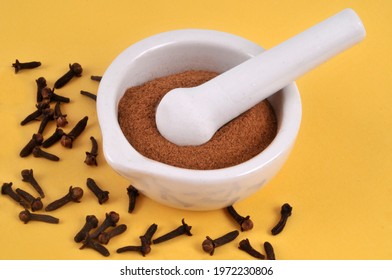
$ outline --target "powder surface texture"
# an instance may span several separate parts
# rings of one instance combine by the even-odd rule
[[[156,109],[160,101],[166,93],[175,88],[182,87],[192,87],[202,84],[219,74],[215,72],[192,70],[155,79],[138,86],[129,88],[120,100],[118,108],[118,118],[119,124],[125,136],[131,145],[141,154],[151,159],[174,166],[190,169],[207,170],[229,167],[247,161],[261,152],[270,144],[276,135],[277,129],[276,117],[272,107],[268,101],[264,100],[219,129],[210,141],[200,146],[179,146],[165,139],[159,132],[156,126],[155,117]]]

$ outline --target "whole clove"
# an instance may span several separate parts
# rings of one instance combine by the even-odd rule
[[[60,159],[59,157],[55,155],[50,153],[43,150],[38,146],[36,146],[35,148],[34,146],[32,153],[34,157],[47,159],[51,161],[59,161]]]
[[[125,232],[127,228],[128,227],[124,224],[120,224],[112,229],[113,230],[101,232],[98,238],[99,243],[104,244],[108,244],[110,240],[114,237],[119,235]]]
[[[43,139],[42,134],[38,133],[34,134],[33,133],[32,137],[28,143],[24,146],[20,152],[20,157],[26,157],[31,154],[36,146],[40,146],[43,142]]]
[[[64,196],[52,202],[45,207],[45,211],[53,211],[61,207],[70,202],[73,202],[80,203],[80,201],[83,196],[83,189],[79,187],[74,187],[70,186],[69,189],[68,193]]]
[[[79,232],[75,235],[74,240],[74,241],[78,243],[83,241],[92,229],[97,227],[99,222],[95,215],[88,215],[87,214],[85,223],[84,225]]]
[[[189,236],[192,236],[191,230],[192,226],[190,226],[187,224],[186,224],[184,219],[182,219],[182,225],[171,231],[153,240],[153,244],[157,244],[162,242],[167,241],[174,238],[185,234]]]
[[[292,213],[292,208],[288,203],[284,203],[281,207],[281,217],[279,221],[273,228],[271,231],[272,235],[276,235],[280,233],[284,228],[288,219],[288,217],[290,217]]]
[[[248,238],[241,240],[239,244],[239,249],[244,251],[253,257],[259,259],[265,259],[265,256],[252,247]]]
[[[86,127],[88,120],[88,116],[86,116],[80,120],[75,126],[68,134],[66,133],[62,136],[61,141],[60,141],[63,146],[67,148],[72,148],[73,144],[73,143],[78,136],[83,132]]]
[[[43,208],[43,204],[41,200],[41,197],[35,197],[23,189],[18,188],[14,190],[18,195],[30,204],[30,207],[33,212],[40,210]]]
[[[203,250],[208,253],[212,256],[214,253],[216,248],[226,244],[234,240],[239,235],[239,231],[238,230],[234,230],[216,239],[213,239],[208,236],[205,237],[207,238],[203,241],[202,246]]]
[[[74,64],[69,64],[69,71],[67,72],[56,81],[54,85],[54,88],[58,89],[62,87],[68,83],[73,77],[81,77],[83,70],[82,66],[78,63],[72,63]]]
[[[276,259],[273,246],[270,244],[272,243],[270,243],[266,241],[265,243],[264,241],[264,249],[266,253],[267,259],[270,260],[276,260]]]
[[[21,205],[21,206],[25,208],[29,208],[29,205],[14,191],[12,187],[13,183],[11,182],[9,183],[3,183],[1,190],[1,192],[3,195],[7,195],[12,199]]]
[[[241,229],[241,231],[245,231],[250,230],[253,228],[253,223],[251,219],[250,221],[250,216],[248,216],[244,217],[239,214],[238,213],[233,206],[228,206],[227,209],[231,217],[240,225]]]
[[[42,147],[47,148],[53,145],[59,141],[60,141],[62,136],[63,136],[64,132],[62,129],[57,127],[54,133],[44,141],[43,140]]]
[[[135,207],[136,203],[136,199],[139,195],[139,191],[132,185],[131,185],[127,188],[127,192],[129,200],[128,209],[128,213],[132,213]]]
[[[27,182],[37,191],[41,198],[44,198],[45,196],[44,191],[36,180],[32,169],[24,169],[21,171],[22,181]]]
[[[92,191],[97,198],[99,203],[99,204],[103,204],[105,202],[109,199],[109,192],[101,189],[92,178],[88,178],[86,184],[88,188]]]
[[[110,253],[106,247],[105,247],[96,240],[95,240],[88,235],[87,235],[83,241],[83,245],[79,249],[90,248],[96,251],[102,255],[106,257],[110,255]]]
[[[97,166],[98,164],[96,159],[98,155],[98,144],[96,140],[92,135],[90,138],[92,145],[90,152],[86,152],[86,157],[84,163],[85,163],[90,166],[93,165]]]
[[[67,114],[63,114],[60,107],[61,106],[61,102],[59,101],[57,101],[54,110],[54,118],[56,122],[57,127],[63,127],[67,125],[68,123],[67,118]]]
[[[97,97],[97,95],[87,91],[81,90],[80,93],[81,94],[92,99],[96,101]]]
[[[91,80],[100,82],[102,78],[102,76],[94,75],[93,75],[89,78],[91,78]]]
[[[40,78],[36,79],[37,89],[36,100],[37,102],[41,102],[43,99],[42,95],[41,93],[43,88],[47,87],[47,82],[45,78],[43,77],[38,77]]]
[[[50,215],[43,214],[39,214],[31,213],[29,210],[25,209],[19,213],[19,217],[21,221],[22,221],[26,224],[30,221],[38,221],[48,223],[57,224],[59,223],[59,219]]]
[[[41,62],[37,61],[25,62],[20,62],[18,61],[20,60],[16,59],[15,63],[12,64],[12,68],[13,66],[15,70],[15,74],[19,72],[20,70],[27,69],[33,69],[38,67],[41,66]]]

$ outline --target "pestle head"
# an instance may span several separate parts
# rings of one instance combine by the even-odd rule
[[[166,94],[159,104],[156,113],[156,124],[159,131],[167,140],[180,146],[190,145],[194,146],[202,144],[210,140],[218,128],[214,124],[211,120],[211,110],[208,110],[206,106],[195,106],[194,94],[190,94],[194,88],[177,88]]]

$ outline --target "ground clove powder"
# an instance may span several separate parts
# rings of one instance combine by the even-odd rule
[[[125,136],[131,145],[141,154],[148,158],[174,166],[190,169],[207,170],[229,167],[247,161],[261,152],[270,144],[276,135],[277,129],[276,117],[272,107],[267,100],[261,102],[218,130],[210,141],[200,146],[179,146],[165,139],[159,132],[156,126],[155,119],[156,108],[164,95],[172,89],[180,87],[192,87],[202,84],[219,74],[214,72],[191,70],[155,79],[138,86],[129,88],[119,102],[118,111],[118,118],[119,124]]]

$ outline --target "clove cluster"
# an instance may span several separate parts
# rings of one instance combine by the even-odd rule
[[[19,153],[20,157],[26,157],[32,154],[35,157],[43,158],[52,161],[60,161],[59,157],[45,150],[59,141],[63,147],[72,148],[73,144],[76,139],[86,128],[88,120],[88,116],[82,117],[69,132],[63,130],[68,124],[67,114],[62,113],[63,104],[70,102],[70,98],[56,93],[55,90],[59,89],[66,85],[73,77],[80,77],[83,71],[82,66],[78,63],[69,64],[69,70],[55,82],[52,88],[48,86],[47,80],[43,77],[39,77],[36,81],[37,89],[36,87],[35,109],[19,123],[23,126],[33,122],[39,121],[39,127],[28,142]],[[50,135],[46,136],[46,131],[49,123],[55,123],[55,130]],[[91,164],[97,164],[94,157]],[[97,156],[96,152],[93,156]]]
[[[123,233],[127,230],[127,226],[124,224],[119,224],[120,216],[116,211],[111,211],[106,214],[105,218],[100,225],[99,221],[95,215],[87,215],[83,226],[77,233],[74,237],[74,241],[77,243],[82,243],[80,249],[89,248],[93,249],[99,253],[103,256],[108,257],[110,253],[106,246],[112,238],[119,235]]]

